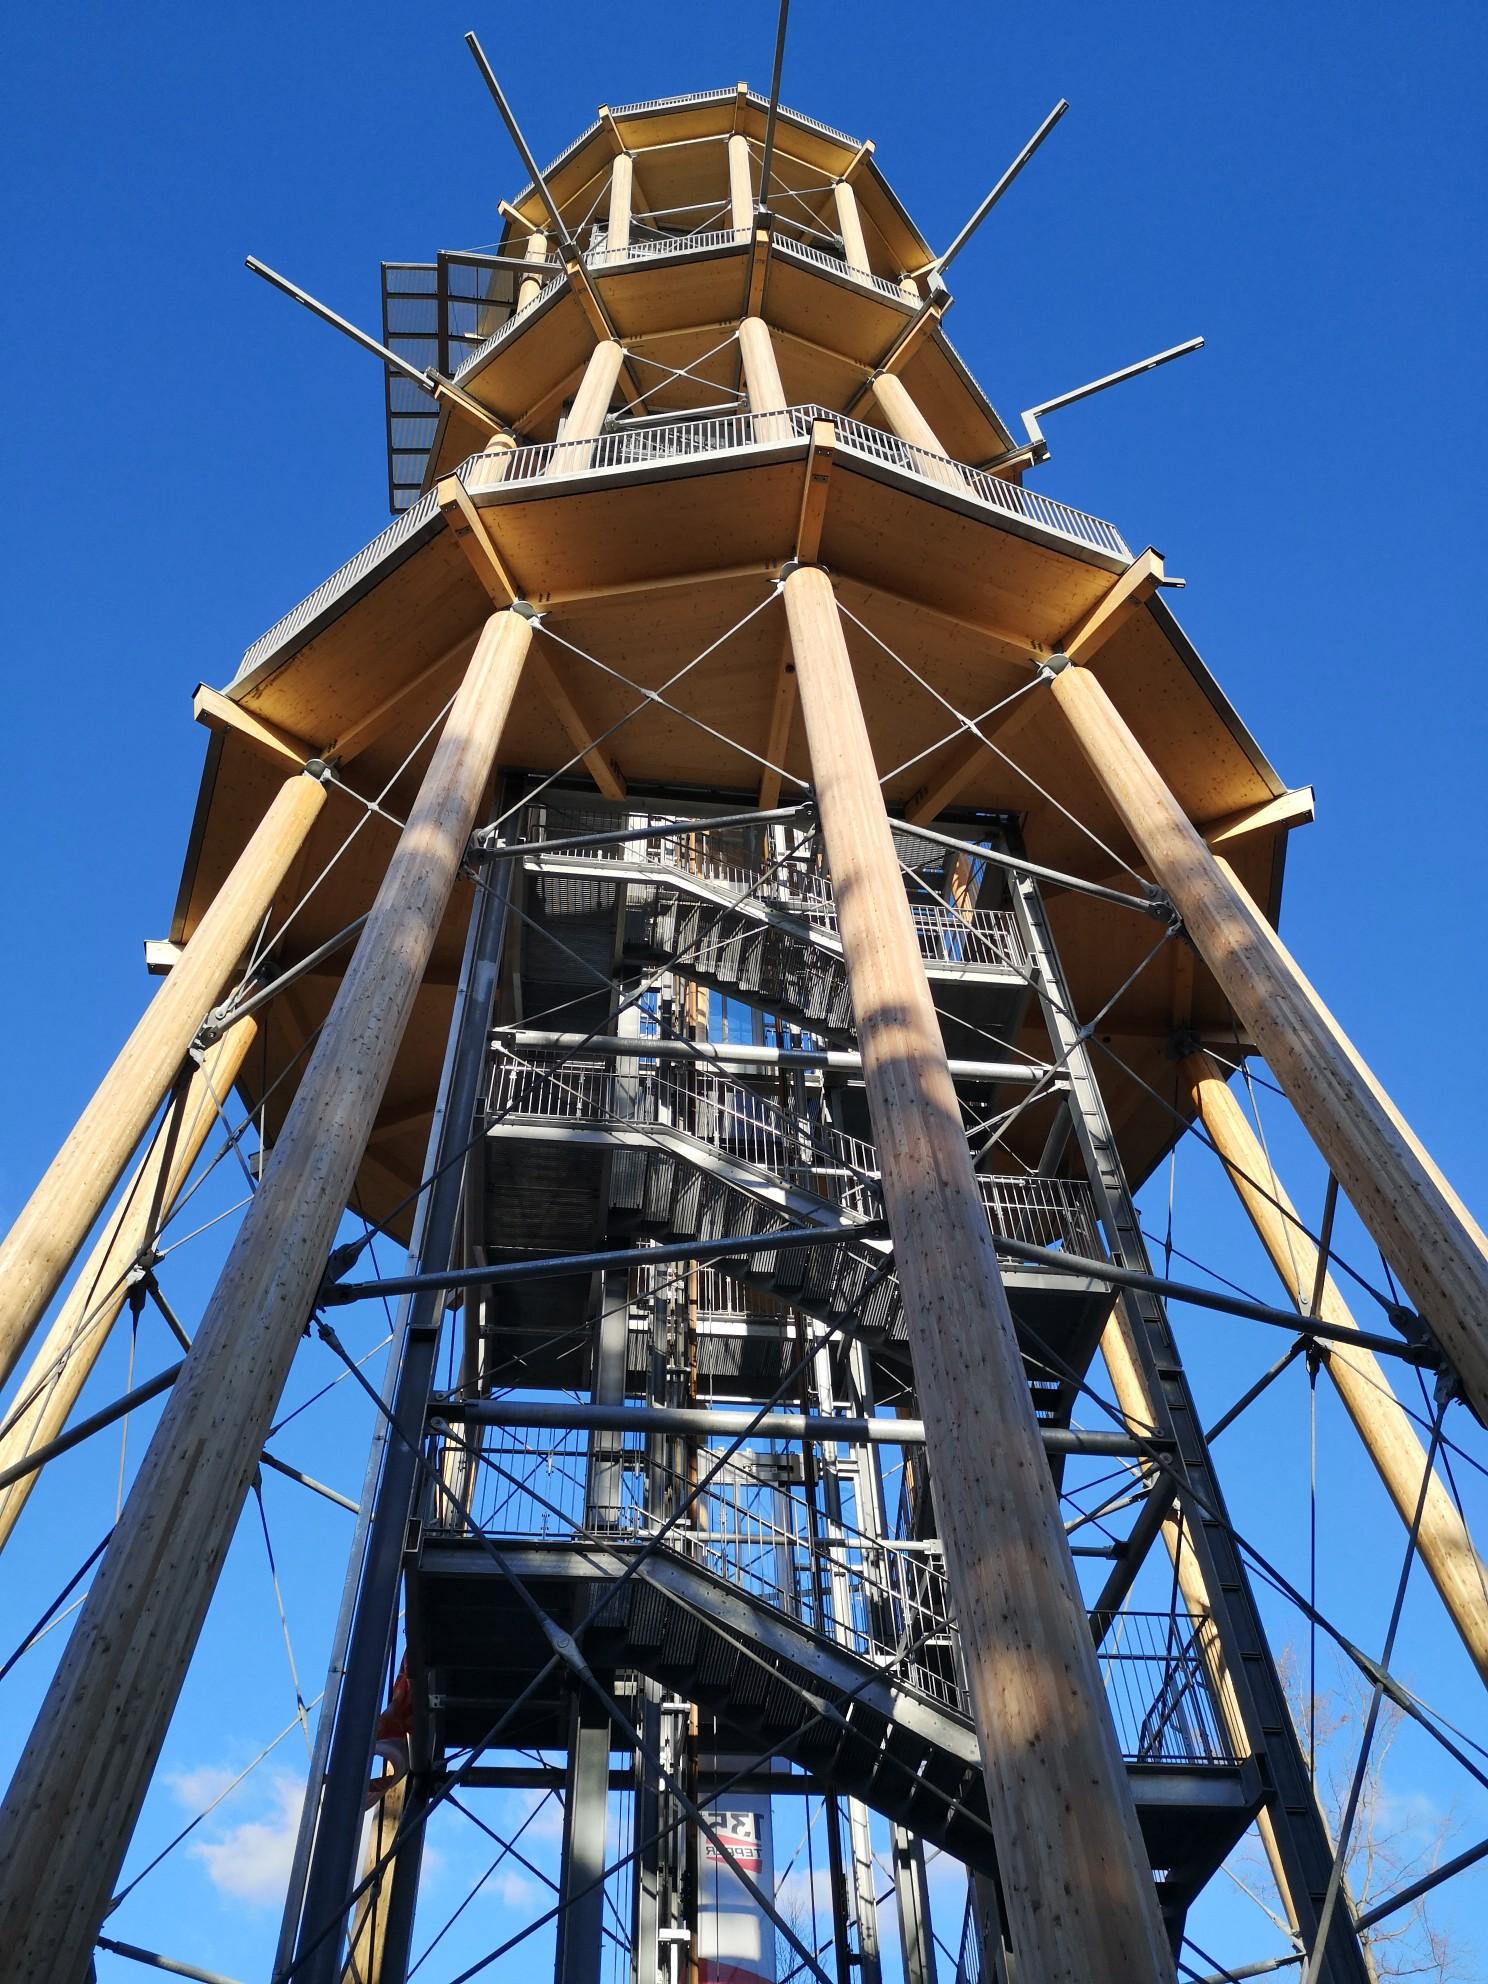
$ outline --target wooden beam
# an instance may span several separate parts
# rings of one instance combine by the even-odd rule
[[[228,1029],[181,1086],[19,1385],[5,1434],[0,1437],[0,1471],[48,1444],[61,1433],[130,1293],[127,1277],[170,1214],[205,1143],[219,1122],[217,1103],[225,1103],[259,1028],[251,1015]],[[40,1468],[0,1490],[0,1548],[4,1547],[40,1474]]]
[[[613,255],[628,255],[630,245],[634,183],[633,162],[629,154],[622,149],[617,154],[612,164],[610,200],[606,224],[605,244],[607,252]]]
[[[78,1251],[118,1183],[133,1152],[180,1071],[195,1035],[252,941],[326,800],[320,780],[298,773],[285,781],[182,952],[15,1222],[0,1249],[0,1384],[9,1376]]]
[[[844,242],[844,258],[848,267],[863,274],[871,274],[869,258],[856,196],[850,184],[844,177],[835,183],[832,190],[837,229]]]
[[[1244,809],[1198,824],[1198,830],[1212,851],[1229,850],[1249,836],[1311,823],[1315,817],[1315,795],[1311,786],[1304,786]]]
[[[869,140],[862,143],[840,177],[842,183],[851,185],[866,162],[874,155],[875,149],[874,141]]]
[[[980,768],[989,763],[995,755],[979,737],[969,732],[938,771],[911,797],[902,815],[912,825],[928,824],[956,799]],[[997,718],[981,724],[983,735],[1003,746],[1017,736],[1047,702],[1037,687],[1028,690]]]
[[[204,684],[198,684],[193,696],[192,709],[194,720],[211,730],[238,735],[264,756],[278,764],[287,772],[302,771],[306,763],[322,754],[304,740],[253,713],[228,697]]]
[[[584,717],[559,675],[555,664],[543,651],[534,649],[528,659],[528,674],[553,709],[570,741],[604,795],[613,800],[623,799],[627,791],[626,781],[618,765],[604,757],[601,749],[594,744],[595,728]]]
[[[626,795],[627,786],[619,767],[592,743],[596,728],[584,717],[550,659],[539,649],[528,656],[527,673],[558,716],[565,733],[604,795],[617,801]],[[512,604],[518,596],[491,539],[484,519],[454,476],[438,484],[438,500],[474,570],[497,606]],[[592,407],[586,411],[585,420],[592,418]]]
[[[1451,1498],[1433,1469],[1428,1478],[1426,1453],[1373,1351],[1336,1342],[1319,1345],[1322,1362],[1403,1524],[1410,1530],[1426,1482],[1417,1541],[1421,1558],[1482,1680],[1488,1684],[1488,1576]],[[1296,1217],[1295,1209],[1218,1065],[1206,1053],[1188,1054],[1179,1065],[1205,1129],[1278,1275],[1301,1313],[1307,1314],[1318,1278],[1319,1251]],[[1356,1330],[1356,1320],[1331,1276],[1324,1274],[1316,1314],[1326,1324]]]
[[[874,375],[869,382],[874,396],[891,430],[922,456],[921,469],[928,476],[959,493],[966,494],[967,486],[958,465],[949,459],[941,441],[899,378],[887,372]]]
[[[770,257],[771,237],[769,228],[757,227],[754,232],[746,281],[746,299],[743,315],[757,319],[761,313]]]
[[[535,591],[531,596],[533,603],[545,609],[587,603],[704,585],[734,583],[747,579],[773,580],[779,569],[778,558],[688,573],[622,582],[571,591]]]
[[[70,1984],[83,1978],[264,1443],[311,1308],[492,772],[532,635],[531,621],[510,611],[493,615],[480,639],[332,1010],[300,1083],[22,1756],[0,1817],[10,1850],[0,1872],[0,1944],[14,1984]]]
[[[1074,662],[1086,662],[1140,607],[1157,590],[1163,579],[1163,561],[1160,554],[1148,548],[1116,580],[1096,606],[1055,645]]]
[[[728,138],[727,152],[730,216],[730,226],[736,232],[749,231],[754,225],[754,197],[751,160],[747,138],[735,133]]]
[[[875,388],[875,382],[880,374],[894,375],[902,369],[924,336],[939,325],[940,320],[949,304],[949,298],[941,292],[926,297],[909,321],[891,342],[844,410],[850,416],[855,414],[864,400]]]
[[[467,559],[473,571],[494,604],[499,607],[510,606],[520,596],[504,565],[485,521],[475,507],[458,476],[442,478],[436,487],[436,500],[448,527]]]
[[[834,461],[835,427],[831,420],[814,420],[812,424],[796,533],[795,558],[801,564],[814,564],[818,558]]]
[[[1311,787],[1304,787],[1205,822],[1194,822],[1195,829],[1220,862],[1225,873],[1233,880],[1234,873],[1226,856],[1234,851],[1237,845],[1255,834],[1271,832],[1310,822],[1314,815],[1314,795]],[[1111,871],[1097,879],[1107,886],[1124,888],[1131,878],[1126,871]]]
[[[923,1417],[936,1436],[930,1454],[937,1510],[981,1750],[999,1870],[1019,1973],[1055,1984],[1122,1984],[1172,1976],[1171,1959],[1055,1491],[1044,1456],[1016,1335],[914,931],[831,581],[819,568],[800,567],[786,577],[784,593],[816,796],[833,884],[881,1176]]]
[[[325,748],[324,757],[343,765],[349,763],[379,740],[399,719],[404,706],[429,684],[469,659],[477,636],[470,634],[448,648],[352,724]]]
[[[566,443],[592,441],[600,434],[625,357],[624,347],[604,335],[597,343],[586,365],[558,446],[546,470],[547,476],[563,476],[588,467],[593,451],[562,445]]]
[[[772,700],[768,729],[762,755],[769,761],[769,767],[762,772],[758,798],[759,810],[775,809],[780,803],[781,775],[774,767],[782,766],[797,702],[796,668],[790,640],[787,636],[782,648]]]
[[[1194,944],[1367,1227],[1443,1348],[1480,1418],[1488,1413],[1488,1242],[1247,893],[1206,846],[1097,678],[1087,668],[1067,667],[1052,679],[1052,694],[1073,738],[1155,878],[1172,899]]]

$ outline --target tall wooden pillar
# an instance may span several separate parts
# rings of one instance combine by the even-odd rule
[[[747,139],[738,133],[728,138],[727,151],[730,217],[730,226],[736,232],[751,232],[754,225],[754,196],[751,158]]]
[[[750,316],[741,320],[738,334],[746,393],[751,414],[758,416],[780,413],[787,407],[787,401],[769,328],[762,318]],[[791,429],[788,420],[756,419],[755,438],[761,442],[790,438]]]
[[[1041,1984],[1119,1984],[1173,1977],[1172,1963],[1047,1463],[914,929],[832,586],[819,568],[792,571],[784,589],[815,790],[828,857],[919,1395],[934,1441],[930,1457],[1015,1952],[1024,1973]]]
[[[626,355],[623,345],[606,338],[597,344],[587,363],[556,449],[548,465],[547,474],[557,476],[576,473],[590,465],[593,450],[561,444],[594,440],[601,432]]]
[[[188,1082],[183,1084],[18,1387],[15,1406],[0,1444],[0,1470],[50,1442],[62,1431],[129,1294],[126,1276],[167,1218],[218,1118],[218,1104],[227,1098],[259,1029],[250,1015],[236,1022],[206,1054]],[[40,1474],[40,1469],[0,1489],[0,1550],[5,1545]]]
[[[531,637],[531,621],[513,609],[487,621],[332,1008],[15,1774],[0,1819],[11,1850],[0,1872],[0,1943],[17,1984],[80,1984],[264,1441],[315,1296],[488,781]]]
[[[833,186],[834,205],[838,231],[843,238],[845,259],[849,267],[864,274],[871,273],[867,248],[857,201],[852,186],[843,179]]]
[[[631,232],[634,178],[632,156],[623,152],[617,155],[612,166],[610,199],[606,230],[606,249],[612,255],[623,255],[628,252]]]
[[[787,404],[768,326],[762,319],[750,316],[741,320],[738,334],[750,411],[756,413],[772,412],[783,409]]]
[[[1185,1607],[1194,1623],[1209,1680],[1223,1713],[1228,1732],[1241,1754],[1250,1754],[1244,1717],[1233,1679],[1224,1660],[1213,1618],[1211,1593],[1180,1511],[1171,1508],[1161,1530]],[[1102,1334],[1100,1348],[1117,1404],[1129,1424],[1137,1430],[1162,1425],[1159,1405],[1151,1393],[1136,1348],[1131,1324],[1118,1303]],[[1301,1920],[1286,1862],[1269,1809],[1263,1805],[1255,1820],[1279,1898],[1294,1932]]]
[[[76,1254],[121,1177],[131,1155],[181,1069],[194,1037],[246,950],[326,800],[320,780],[298,773],[283,785],[170,972],[0,1246],[0,1385],[8,1378]]]
[[[1194,1052],[1180,1064],[1206,1130],[1271,1261],[1300,1310],[1307,1311],[1317,1279],[1319,1256],[1217,1064],[1204,1052]],[[1321,1361],[1407,1529],[1415,1520],[1428,1458],[1378,1359],[1370,1350],[1336,1342],[1319,1345]],[[1483,1680],[1488,1678],[1488,1577],[1450,1495],[1433,1471],[1422,1509],[1417,1544],[1421,1559]],[[1330,1274],[1323,1276],[1316,1314],[1330,1325],[1354,1330],[1357,1322]]]
[[[516,307],[518,311],[525,309],[536,297],[542,288],[545,278],[542,270],[530,275],[522,275],[518,285]],[[547,235],[539,230],[529,234],[523,258],[529,262],[541,264],[547,260],[549,242]]]
[[[871,382],[873,395],[891,431],[900,439],[919,451],[922,458],[916,465],[922,473],[959,491],[965,490],[958,468],[947,457],[943,444],[898,376],[884,371],[875,375]]]
[[[1202,840],[1099,681],[1085,667],[1067,666],[1052,679],[1053,696],[1091,768],[1151,872],[1173,901],[1196,947],[1352,1202],[1451,1361],[1479,1416],[1488,1419],[1488,1243],[1259,910]]]

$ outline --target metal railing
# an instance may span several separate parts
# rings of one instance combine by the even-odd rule
[[[809,1632],[891,1672],[895,1682],[969,1720],[971,1709],[940,1541],[869,1535],[856,1525],[855,1469],[832,1466],[818,1442],[809,1474],[800,1441],[755,1442],[723,1458],[723,1450],[700,1445],[683,1473],[667,1463],[662,1442],[647,1444],[640,1434],[467,1425],[458,1437],[470,1451],[461,1498],[481,1533],[492,1537],[644,1542],[668,1526],[663,1546]],[[1175,1608],[1171,1613],[1122,1612],[1111,1621],[1098,1657],[1122,1755],[1133,1764],[1222,1767],[1237,1754],[1217,1694],[1203,1625]],[[424,1497],[424,1520],[434,1532],[459,1532],[465,1525],[457,1506],[431,1484]],[[465,1454],[459,1444],[442,1451],[435,1431],[430,1484]],[[828,1513],[822,1482],[830,1468],[841,1503],[840,1513]]]
[[[644,1041],[637,1041],[637,1054],[609,1061],[538,1050],[516,1054],[497,1043],[487,1101],[492,1122],[536,1122],[612,1128],[624,1125],[670,1129],[854,1218],[873,1219],[882,1211],[876,1147],[831,1125],[792,1114],[755,1089],[696,1062],[647,1059]],[[979,1189],[994,1234],[1025,1243],[1098,1257],[1101,1251],[1091,1193],[1084,1182],[1022,1174],[978,1174]]]
[[[916,300],[907,294],[897,282],[852,265],[843,257],[809,244],[778,235],[773,239],[771,252],[819,266],[831,274],[874,289],[898,303],[912,308]]]
[[[646,1059],[641,1041],[636,1055],[611,1062],[567,1058],[557,1053],[512,1054],[498,1045],[492,1069],[488,1108],[492,1119],[614,1126],[629,1124],[674,1130],[726,1157],[833,1206],[851,1218],[874,1219],[881,1209],[874,1147],[835,1128],[788,1113],[766,1096],[703,1065]]]
[[[992,511],[1129,563],[1132,556],[1123,537],[1112,524],[975,468],[917,448],[882,430],[815,405],[804,405],[769,414],[740,413],[689,420],[631,423],[591,439],[551,442],[468,457],[456,471],[469,491],[523,485],[538,481],[742,453],[755,448],[808,441],[815,420],[831,421],[841,450],[941,489],[951,488]],[[438,512],[433,490],[428,492],[250,646],[236,674],[237,680],[287,644],[393,554]],[[462,377],[527,314],[519,311],[464,362]],[[554,288],[550,282],[526,308],[534,310]]]
[[[589,249],[584,258],[586,266],[593,268],[608,268],[621,266],[628,262],[639,262],[746,244],[753,239],[753,230],[727,228],[656,237],[636,236],[623,248],[615,249],[602,245]]]
[[[264,633],[245,652],[234,679],[239,680],[252,672],[262,661],[282,647],[335,602],[352,591],[364,576],[393,556],[396,551],[439,513],[434,490],[425,492],[379,534]]]
[[[708,832],[704,817],[696,834],[652,834],[629,842],[575,849],[566,859],[641,866],[707,882],[742,903],[746,898],[779,909],[840,949],[835,895],[816,842],[803,842],[799,850],[766,854],[762,837],[742,831]],[[1012,912],[999,910],[961,911],[938,901],[915,901],[910,908],[922,958],[929,962],[992,968],[1022,974],[1027,962]],[[520,816],[519,833],[523,839],[553,839],[614,829],[618,815],[576,808],[533,805]],[[626,813],[626,826],[637,828],[673,824],[676,814],[631,810]]]
[[[1123,1755],[1130,1761],[1149,1764],[1225,1764],[1235,1761],[1236,1751],[1215,1686],[1219,1655],[1213,1625],[1179,1614],[1124,1612],[1114,1615],[1095,1614],[1096,1628],[1106,1627],[1098,1656]]]
[[[967,494],[1006,515],[1022,519],[1130,561],[1131,554],[1123,537],[1112,524],[984,471],[911,444],[882,429],[828,410],[801,408],[792,412],[810,412],[814,418],[833,421],[839,443],[865,458],[908,471],[943,488],[958,481]]]
[[[452,377],[457,383],[482,366],[494,351],[515,334],[516,330],[568,281],[566,274],[560,273],[550,277],[526,303],[516,310],[494,331],[464,357]]]

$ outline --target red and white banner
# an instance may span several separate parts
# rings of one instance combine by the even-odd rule
[[[740,1878],[740,1869],[773,1900],[774,1876],[770,1798],[730,1794],[721,1804],[706,1808],[706,1815],[724,1850],[705,1834],[699,1834],[698,1972],[700,1984],[776,1984],[775,1925]]]

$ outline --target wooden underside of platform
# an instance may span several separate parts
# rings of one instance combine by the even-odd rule
[[[511,580],[545,612],[535,647],[594,737],[619,725],[600,747],[635,792],[668,788],[755,802],[787,636],[772,574],[795,549],[806,451],[802,443],[767,454],[497,489],[476,500]],[[284,895],[290,903],[330,867],[283,941],[286,964],[326,939],[369,904],[448,699],[492,602],[450,530],[438,522],[425,541],[290,654],[212,701],[214,731],[173,936],[188,936],[296,753],[337,757],[339,778],[384,810],[335,792]],[[976,719],[1029,683],[1040,655],[1057,645],[1114,585],[1113,559],[1033,540],[980,507],[841,458],[834,469],[819,551],[850,614],[849,638],[868,726],[892,810],[904,811],[965,749],[953,710]],[[1136,609],[1091,663],[1192,818],[1208,831],[1239,820],[1223,850],[1256,898],[1276,910],[1287,827],[1306,810],[1292,802],[1159,600]],[[1005,757],[983,750],[951,810],[1015,814],[1033,858],[1070,873],[1128,888],[1139,859],[1048,700],[1021,723]],[[1174,1119],[1143,1087],[1176,1096],[1169,1041],[1176,1020],[1223,1039],[1232,1025],[1228,1005],[1184,944],[1171,942],[1106,1015],[1099,1035],[1132,1071],[1105,1056],[1100,1067],[1130,1175],[1140,1179],[1171,1145]],[[381,1218],[417,1180],[468,902],[461,887],[398,1064],[361,1187],[368,1211]],[[1081,1017],[1099,1011],[1162,936],[1153,920],[1070,892],[1053,893],[1049,910]],[[345,953],[274,1004],[246,1091],[252,1098],[325,1016]],[[573,762],[575,743],[535,681],[519,696],[502,749],[504,767],[545,775]],[[783,747],[784,798],[804,788],[808,767],[798,715]],[[1043,1112],[1029,1111],[1023,1156],[1036,1159]],[[272,1128],[293,1085],[284,1081],[269,1102]],[[1041,1054],[1042,1036],[1030,1022],[1017,1045]]]

